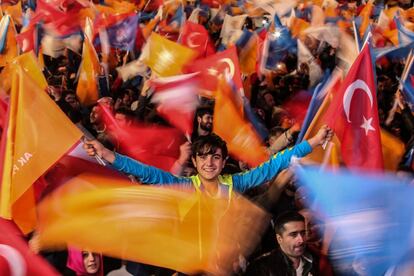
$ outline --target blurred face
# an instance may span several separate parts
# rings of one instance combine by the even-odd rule
[[[84,266],[87,273],[92,274],[97,273],[99,269],[100,265],[100,259],[98,254],[87,251],[83,251],[82,253],[83,261]]]
[[[116,121],[120,127],[128,126],[130,123],[130,119],[129,121],[125,114],[117,113],[116,113],[114,117]]]
[[[305,248],[306,235],[305,224],[304,222],[296,221],[292,221],[284,224],[284,231],[281,235],[277,234],[277,240],[282,250],[288,257],[295,258],[301,257],[303,255]]]
[[[101,120],[101,111],[99,107],[100,106],[94,106],[91,111],[90,116],[90,120],[91,124],[95,124],[100,122]]]
[[[196,158],[192,158],[193,163],[202,181],[203,180],[211,181],[217,179],[225,165],[225,159],[223,158],[221,149],[218,148],[213,154],[208,154],[196,155]]]
[[[198,117],[198,122],[201,129],[207,131],[212,131],[213,121],[213,116],[210,114],[205,114],[201,117]]]
[[[68,94],[67,96],[66,94],[65,100],[71,107],[75,109],[79,109],[80,107],[80,103],[76,97],[76,95],[72,94]]]

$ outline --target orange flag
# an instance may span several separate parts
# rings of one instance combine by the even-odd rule
[[[133,185],[129,182],[105,178],[93,175],[81,175],[68,182],[39,204],[39,233],[41,248],[50,248],[63,247],[67,244],[80,248],[87,248],[93,251],[116,257],[173,269],[190,275],[204,273],[215,275],[231,275],[233,263],[238,260],[239,254],[247,256],[259,240],[262,232],[265,212],[242,197],[233,196],[231,200],[227,198],[213,198],[191,190],[186,190],[179,186],[166,188],[147,185]]]
[[[219,87],[216,95],[214,111],[215,118],[220,118],[213,121],[213,131],[227,142],[229,153],[253,167],[265,162],[269,157],[259,137],[250,124],[244,120],[237,103],[234,94],[230,85],[221,77],[219,80]]]
[[[0,23],[0,36],[6,35],[5,36],[5,47],[1,53],[0,54],[0,67],[2,67],[11,62],[18,54],[17,42],[16,37],[16,31],[14,23],[12,18],[8,15],[5,15],[1,18]]]
[[[370,0],[365,6],[360,13],[360,15],[362,18],[361,27],[360,25],[359,32],[360,36],[363,37],[368,26],[370,22],[370,16],[372,12],[373,8],[373,2],[374,1]]]
[[[23,232],[27,233],[33,229],[36,217],[34,207],[35,202],[32,184],[67,151],[78,141],[82,134],[78,129],[65,115],[47,94],[26,72],[24,68],[17,63],[17,68],[13,73],[7,127],[2,138],[3,162],[1,178],[0,209],[0,216],[9,219],[13,219]]]
[[[37,86],[43,90],[48,86],[47,82],[42,72],[42,66],[37,60],[33,53],[34,52],[29,52],[15,58],[12,63],[7,64],[2,71],[0,75],[0,88],[4,90],[7,93],[9,93],[11,86],[11,82],[12,74],[21,67],[27,72],[30,72],[31,79],[35,82]]]
[[[155,33],[152,33],[148,40],[147,44],[144,47],[142,55],[143,63],[150,67],[152,71],[157,75],[161,77],[166,77],[170,76],[179,75],[183,73],[183,66],[187,64],[192,60],[198,55],[196,51],[169,40]]]
[[[82,105],[87,106],[94,104],[98,99],[98,87],[97,83],[96,78],[99,73],[100,69],[100,65],[98,57],[94,48],[91,42],[85,37],[83,45],[82,57],[83,57],[79,70],[79,76],[77,88],[76,93]]]

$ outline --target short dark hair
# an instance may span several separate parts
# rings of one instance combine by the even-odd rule
[[[305,218],[299,213],[296,211],[286,211],[278,216],[275,221],[275,232],[280,235],[285,231],[284,226],[286,223],[293,222],[305,222]]]
[[[227,158],[228,152],[227,146],[225,141],[217,135],[213,133],[207,135],[203,136],[199,136],[192,144],[192,156],[194,159],[197,155],[201,155],[214,154],[217,149],[221,149],[223,158]]]
[[[213,108],[210,106],[202,106],[198,108],[196,112],[196,116],[198,117],[202,117],[206,114],[213,115]]]

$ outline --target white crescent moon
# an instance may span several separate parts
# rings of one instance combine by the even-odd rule
[[[346,115],[347,120],[349,123],[351,122],[349,118],[350,106],[353,95],[356,89],[362,89],[368,96],[370,101],[371,107],[372,109],[373,103],[373,98],[372,93],[368,85],[363,81],[359,79],[349,85],[346,90],[343,97],[343,105],[344,111]]]
[[[200,33],[196,32],[195,33],[191,33],[188,37],[187,39],[187,43],[189,47],[194,48],[201,46],[202,45],[194,43],[193,38],[194,38],[200,35]]]
[[[235,71],[235,67],[231,59],[229,58],[223,58],[218,61],[218,63],[224,63],[228,64],[229,70],[229,74],[231,78],[233,78]]]
[[[0,256],[4,257],[4,259],[8,262],[11,273],[12,276],[22,276],[26,275],[26,263],[23,257],[19,251],[12,247],[8,245],[2,244],[0,244]]]

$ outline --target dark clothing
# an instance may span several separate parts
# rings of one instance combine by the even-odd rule
[[[296,276],[296,271],[291,260],[278,248],[263,255],[256,259],[249,265],[245,274],[247,276]],[[303,270],[302,275],[306,276],[310,275],[315,276],[320,274],[318,268],[318,262],[314,256],[307,252],[306,251],[302,258],[303,266]]]

